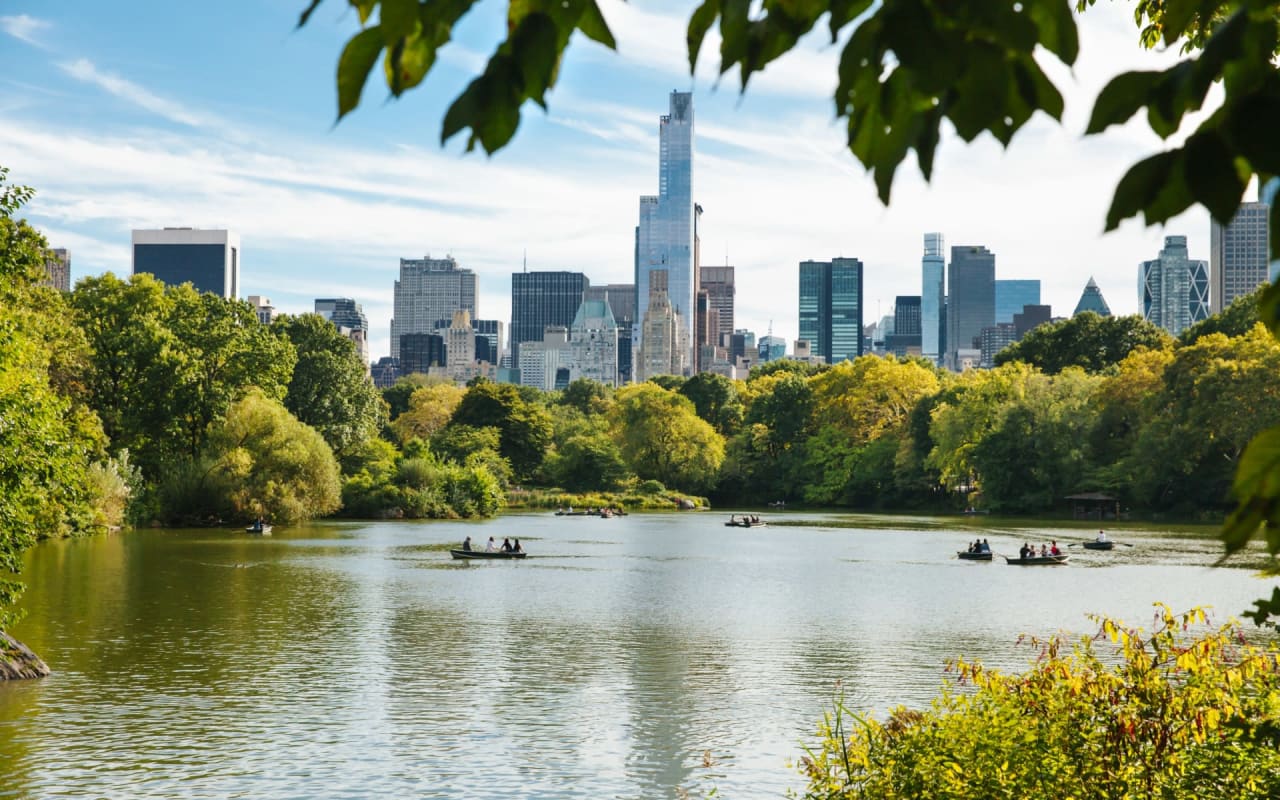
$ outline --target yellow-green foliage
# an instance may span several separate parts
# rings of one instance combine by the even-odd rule
[[[819,728],[820,744],[803,759],[800,767],[810,782],[805,797],[889,800],[940,798],[1073,798],[1077,800],[1145,798],[1196,798],[1202,800],[1280,797],[1280,650],[1246,644],[1234,621],[1191,638],[1184,631],[1208,621],[1200,608],[1178,615],[1157,603],[1158,629],[1152,634],[1103,618],[1097,635],[1080,640],[1068,652],[1063,640],[1031,641],[1039,656],[1028,673],[1009,676],[966,661],[953,664],[960,686],[947,686],[926,712],[898,708],[883,722],[856,714],[839,703]],[[1116,654],[1098,655],[1096,646],[1110,650],[1113,642]]]

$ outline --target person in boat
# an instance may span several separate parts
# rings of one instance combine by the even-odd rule
[[[504,541],[501,546],[501,552],[507,553],[512,552],[512,546],[508,538],[504,538]]]
[[[988,540],[984,538],[981,542],[979,548],[979,552],[986,553],[991,552]]]
[[[462,544],[461,550],[470,552],[472,550],[471,543],[471,537],[467,536]]]
[[[494,537],[490,536],[488,540],[486,547],[486,552],[498,552],[498,548],[495,542]]]
[[[976,540],[968,546],[968,553],[975,553],[980,552],[979,544],[978,540]]]
[[[516,553],[520,553],[524,552],[518,538],[516,538],[511,548],[511,552]]]
[[[1056,540],[1052,540],[1052,545],[1049,551],[1051,555],[1056,556],[1061,555],[1061,551],[1056,542]]]
[[[1099,530],[1096,540],[1099,543],[1107,543],[1107,538],[1104,530]]]
[[[1040,547],[1039,556],[1042,557],[1048,557],[1049,553],[1048,546],[1042,543]]]
[[[1020,560],[1025,560],[1033,555],[1033,550],[1029,544],[1025,542],[1019,551],[1019,556]]]

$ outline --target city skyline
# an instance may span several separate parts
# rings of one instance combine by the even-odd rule
[[[352,297],[370,316],[370,356],[388,353],[393,283],[399,259],[449,253],[478,274],[479,307],[507,308],[509,280],[527,250],[529,269],[583,271],[600,284],[632,282],[636,194],[652,190],[660,113],[672,88],[692,90],[698,111],[696,192],[703,263],[737,266],[736,327],[797,339],[795,280],[779,273],[810,257],[855,256],[866,266],[866,318],[889,314],[896,296],[919,293],[919,236],[941,230],[950,241],[983,242],[1000,254],[1002,274],[1043,279],[1043,302],[1070,309],[1092,273],[1118,314],[1138,312],[1131,270],[1158,250],[1165,234],[1187,235],[1193,257],[1208,258],[1208,216],[1198,210],[1152,230],[1130,221],[1108,237],[1100,234],[1112,188],[1128,166],[1162,146],[1137,120],[1097,138],[1079,135],[1103,79],[1128,67],[1156,68],[1177,55],[1143,52],[1124,9],[1100,5],[1081,17],[1082,54],[1073,74],[1053,70],[1069,101],[1065,128],[1038,118],[1004,151],[986,136],[967,146],[945,133],[932,187],[908,163],[900,172],[891,208],[883,208],[828,113],[838,51],[816,34],[759,78],[741,99],[729,80],[716,88],[714,57],[705,57],[690,81],[683,46],[688,9],[669,2],[641,10],[612,1],[601,4],[621,43],[618,55],[586,43],[571,47],[547,115],[529,106],[512,146],[488,159],[435,144],[443,109],[483,64],[489,46],[467,25],[441,54],[441,73],[399,102],[378,104],[385,91],[371,80],[365,106],[333,128],[333,62],[354,25],[351,13],[323,7],[306,29],[293,33],[299,8],[230,2],[212,18],[155,14],[129,25],[105,8],[75,0],[50,8],[35,2],[12,2],[0,22],[0,148],[15,180],[38,189],[28,215],[54,245],[75,251],[72,280],[108,270],[128,274],[128,229],[171,226],[228,227],[241,233],[245,248],[240,296],[269,295],[283,313],[304,313],[318,296]],[[223,26],[243,40],[241,64],[216,48],[183,48],[192,35],[216,35]]]

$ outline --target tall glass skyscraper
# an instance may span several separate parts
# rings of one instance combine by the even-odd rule
[[[149,273],[166,285],[175,286],[190,282],[197,291],[214,293],[224,298],[238,299],[240,268],[240,239],[237,233],[226,230],[202,229],[181,227],[156,230],[132,230],[133,260],[133,274]]]
[[[513,363],[519,364],[519,348],[522,343],[543,341],[547,326],[570,328],[589,286],[589,281],[584,273],[563,271],[512,273],[512,300],[510,336]]]
[[[642,324],[650,297],[649,272],[656,270],[668,272],[666,282],[669,301],[687,330],[687,342],[694,343],[695,295],[694,255],[693,144],[694,120],[692,94],[688,92],[671,92],[669,114],[660,116],[659,195],[641,197],[635,256],[635,276],[637,305],[632,350],[642,348]],[[684,363],[694,364],[691,345]]]
[[[924,253],[922,261],[921,328],[921,353],[924,358],[938,362],[942,355],[942,312],[946,297],[944,279],[945,269],[944,238],[942,233],[924,233]]]
[[[1205,261],[1189,259],[1186,236],[1165,236],[1165,245],[1156,260],[1140,263],[1138,279],[1140,304],[1144,318],[1176,336],[1189,326],[1206,318],[1209,314],[1209,276],[1208,265]]]
[[[1014,315],[1021,312],[1025,305],[1040,305],[1041,283],[1038,279],[995,280],[995,324],[1012,323]]]
[[[995,325],[995,254],[981,246],[952,246],[948,275],[948,291],[946,348],[947,352],[946,365],[952,369],[959,369],[961,362],[960,351],[978,351],[980,342],[975,345],[983,329]]]
[[[828,262],[804,261],[799,266],[799,338],[808,342],[812,354],[821,356],[830,364],[855,359],[863,353],[862,325],[863,291],[863,263],[855,258],[835,258]]]

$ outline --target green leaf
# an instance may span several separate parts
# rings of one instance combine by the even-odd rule
[[[871,6],[872,0],[831,0],[829,4],[830,17],[829,22],[832,43],[837,41],[840,30],[863,13]]]
[[[1228,554],[1235,552],[1244,547],[1260,526],[1266,524],[1268,528],[1268,550],[1273,555],[1280,551],[1280,534],[1280,528],[1280,427],[1274,427],[1260,433],[1249,443],[1240,459],[1233,485],[1233,491],[1240,505],[1229,518],[1222,535]]]
[[[1160,19],[1165,45],[1172,45],[1183,36],[1189,24],[1195,16],[1202,0],[1163,0],[1163,12]]]
[[[1141,108],[1149,102],[1152,89],[1162,79],[1163,73],[1150,71],[1138,71],[1124,73],[1112,79],[1099,94],[1094,106],[1090,121],[1086,130],[1087,135],[1101,132],[1111,125],[1124,124]]]
[[[418,0],[381,0],[381,7],[379,21],[379,26],[382,31],[385,43],[389,47],[400,41],[417,33],[420,29]]]
[[[303,27],[307,22],[312,14],[323,0],[310,0],[307,8],[301,13],[297,28]]]
[[[372,15],[373,9],[378,5],[378,0],[349,0],[349,4],[357,10],[360,22],[362,26],[366,24]]]
[[[1109,231],[1115,229],[1121,221],[1145,210],[1155,199],[1161,190],[1169,181],[1172,173],[1178,162],[1177,152],[1165,152],[1145,159],[1129,169],[1117,186],[1107,216],[1105,229]]]
[[[337,71],[338,105],[338,120],[358,106],[367,77],[384,45],[381,33],[377,25],[363,30],[350,39],[344,49],[339,60]]]
[[[1229,224],[1239,206],[1245,187],[1236,170],[1232,154],[1221,136],[1215,130],[1201,130],[1189,138],[1185,147],[1184,172],[1187,184],[1195,200],[1203,204],[1222,225]]]
[[[705,0],[692,14],[689,23],[687,34],[687,40],[690,68],[691,74],[696,71],[697,58],[708,31],[720,13],[720,0]]]
[[[1028,14],[1035,23],[1039,31],[1040,43],[1067,65],[1073,64],[1078,56],[1079,42],[1075,19],[1069,0],[1026,0]]]
[[[617,44],[597,3],[593,0],[586,0],[581,16],[578,21],[577,26],[587,37],[613,50],[617,50]]]
[[[553,82],[560,55],[558,30],[554,21],[546,14],[534,12],[524,17],[512,35],[510,41],[512,57],[519,71],[524,94],[545,108],[544,94]]]
[[[416,35],[388,50],[384,62],[387,82],[393,94],[398,97],[405,91],[419,85],[434,64],[437,51],[436,46],[422,36]]]
[[[748,20],[749,16],[750,0],[721,0],[720,32],[722,39],[720,52],[721,56],[720,73],[724,73],[733,65],[743,61],[746,53]]]

